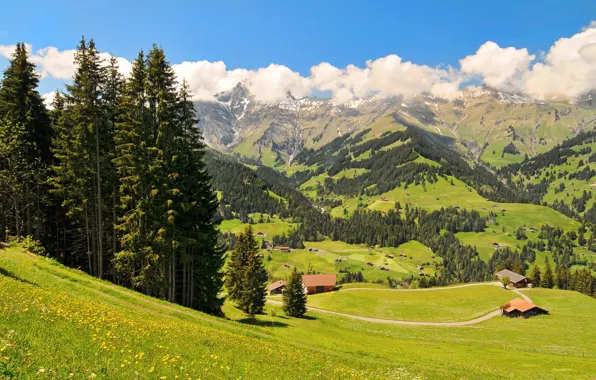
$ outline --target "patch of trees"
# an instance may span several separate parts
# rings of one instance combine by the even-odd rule
[[[512,141],[509,144],[504,147],[502,152],[502,156],[503,158],[505,154],[517,155],[520,154],[519,150]]]
[[[365,244],[369,246],[389,246],[396,247],[408,241],[417,240],[426,245],[438,256],[443,258],[443,265],[437,269],[438,282],[444,284],[459,282],[482,281],[491,276],[485,263],[479,258],[474,247],[462,244],[453,234],[460,232],[482,232],[486,226],[486,218],[480,216],[479,212],[452,207],[431,212],[406,205],[403,210],[396,208],[384,214],[378,211],[356,210],[350,219],[333,218],[328,214],[316,212],[305,218],[298,228],[285,237],[274,237],[274,241],[296,244],[300,241],[316,241],[328,237],[333,240],[339,240],[352,244]]]
[[[140,53],[133,63],[130,78],[124,79],[119,72],[116,58],[102,59],[93,40],[81,39],[75,54],[75,72],[70,85],[56,95],[51,113],[46,110],[37,91],[38,77],[23,44],[18,44],[5,72],[0,91],[0,203],[0,239],[4,240],[7,234],[23,237],[29,235],[43,243],[48,254],[67,265],[84,269],[94,276],[132,287],[144,293],[212,313],[218,313],[223,300],[218,295],[222,285],[223,251],[217,246],[218,230],[214,218],[217,202],[203,158],[205,148],[197,123],[197,117],[185,82],[179,83],[161,48],[154,46],[148,54]]]
[[[340,284],[353,283],[361,282],[365,282],[364,276],[363,276],[362,272],[358,271],[359,272],[343,272],[344,274],[340,281]],[[340,269],[340,273],[342,273],[341,271]]]

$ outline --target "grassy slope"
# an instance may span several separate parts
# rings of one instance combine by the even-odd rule
[[[341,279],[340,270],[354,272],[362,272],[366,280],[370,281],[378,279],[385,279],[389,276],[394,277],[405,277],[418,274],[417,266],[425,263],[440,262],[441,258],[434,256],[429,248],[415,241],[406,243],[397,248],[387,247],[373,249],[363,245],[353,245],[338,241],[324,241],[320,242],[305,242],[306,250],[293,250],[290,254],[274,250],[271,254],[271,260],[265,260],[265,265],[274,278],[287,279],[292,268],[283,268],[284,263],[305,272],[311,265],[316,272],[325,273],[338,273]],[[375,265],[388,267],[391,271],[383,271],[375,267],[365,266],[368,261]],[[434,270],[432,266],[425,266],[424,273],[433,274]],[[341,256],[348,259],[338,264],[334,261]],[[409,258],[398,258],[399,253],[406,253]],[[308,252],[307,248],[317,248],[319,252]],[[391,253],[396,257],[389,259],[384,256]]]
[[[512,292],[491,285],[439,290],[398,291],[388,290],[364,290],[326,293],[309,296],[309,306],[340,312],[374,318],[417,321],[449,322],[469,320],[487,314],[512,299],[518,296]],[[437,310],[442,310],[438,314]]]
[[[274,216],[269,223],[257,223],[252,225],[254,233],[262,232],[268,236],[265,237],[269,240],[272,236],[277,235],[286,234],[296,226],[296,224],[283,220],[276,216]],[[244,231],[249,224],[245,223],[238,219],[233,219],[231,220],[225,220],[221,222],[219,229],[223,232],[232,232],[236,234]],[[259,214],[251,214],[255,223],[259,218]],[[263,215],[266,221],[267,216]]]
[[[20,378],[34,377],[42,367],[45,374],[63,378],[72,372],[75,378],[84,378],[94,373],[101,378],[131,378],[137,374],[149,378],[184,376],[207,378],[409,378],[408,372],[423,378],[441,378],[500,379],[504,377],[574,378],[583,379],[596,376],[596,332],[593,328],[593,316],[596,312],[596,300],[573,292],[539,289],[532,290],[530,295],[536,303],[550,310],[551,314],[526,320],[499,318],[468,327],[447,328],[379,325],[320,313],[309,313],[309,319],[286,318],[278,311],[278,317],[258,316],[256,320],[248,320],[229,303],[223,308],[229,317],[242,322],[229,322],[149,298],[61,267],[49,261],[4,249],[0,254],[0,348],[0,372]],[[100,348],[104,341],[117,348],[108,350]]]
[[[389,364],[382,369],[364,359],[360,360],[356,355],[335,355],[332,351],[323,356],[304,341],[297,340],[290,344],[285,344],[278,338],[254,326],[222,320],[134,293],[106,282],[100,282],[80,272],[65,268],[53,261],[40,259],[13,249],[3,249],[0,254],[0,377],[28,378],[43,374],[67,379],[71,373],[76,378],[98,377],[103,378],[132,378],[136,376],[155,378],[292,378],[315,377],[319,372],[338,379],[352,372],[359,377],[378,377],[385,371],[392,371]]]

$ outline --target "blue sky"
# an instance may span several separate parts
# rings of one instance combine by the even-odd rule
[[[458,59],[475,53],[485,41],[492,41],[503,47],[527,48],[530,54],[547,51],[557,39],[574,35],[596,18],[596,1],[563,1],[539,0],[486,2],[476,1],[260,1],[111,1],[22,1],[5,2],[2,6],[3,21],[0,25],[0,45],[10,45],[20,40],[33,45],[34,50],[52,45],[60,50],[73,49],[82,34],[95,39],[100,49],[131,60],[141,48],[148,49],[154,41],[163,46],[171,62],[194,61],[224,61],[228,69],[241,68],[254,70],[276,62],[306,77],[312,66],[324,61],[340,69],[351,63],[363,68],[366,60],[397,54],[405,60],[434,67],[443,64],[458,65]],[[61,81],[46,78],[42,90],[53,87]],[[5,65],[6,60],[0,59],[0,66]]]

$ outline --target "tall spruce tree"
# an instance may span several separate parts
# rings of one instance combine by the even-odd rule
[[[51,129],[49,117],[42,98],[37,90],[39,78],[35,71],[35,66],[30,61],[24,43],[17,43],[6,70],[4,74],[0,88],[0,115],[2,134],[12,142],[14,136],[6,135],[11,132],[19,133],[19,139],[13,143],[18,144],[18,151],[13,152],[22,158],[27,166],[27,172],[20,172],[19,177],[22,187],[22,193],[18,202],[13,202],[6,198],[7,194],[0,195],[0,239],[4,238],[4,234],[7,227],[11,234],[22,236],[30,235],[37,239],[42,238],[45,217],[44,212],[47,189],[46,184],[47,168],[52,159],[50,147],[51,139]],[[0,162],[0,169],[7,163]],[[11,206],[5,202],[12,202]]]
[[[217,244],[218,234],[217,223],[214,218],[218,205],[217,198],[211,187],[203,157],[205,148],[200,132],[196,126],[198,120],[185,82],[178,91],[175,75],[161,48],[154,46],[146,57],[141,52],[133,64],[131,76],[124,87],[120,118],[116,128],[116,156],[114,160],[120,180],[120,198],[122,213],[118,226],[121,248],[116,257],[116,267],[125,281],[149,294],[214,314],[219,313],[223,301],[218,295],[223,283],[221,269],[224,263],[223,250]]]
[[[148,293],[149,286],[145,280],[147,270],[155,265],[155,258],[147,237],[147,229],[151,183],[149,175],[151,149],[154,140],[152,130],[149,123],[149,114],[146,105],[145,81],[146,77],[145,57],[142,50],[133,63],[131,74],[124,86],[120,110],[120,121],[116,125],[116,156],[114,160],[119,179],[119,190],[122,213],[117,227],[120,235],[120,246],[115,258],[116,269],[126,284],[134,288],[138,288]]]
[[[302,277],[297,271],[296,267],[294,267],[291,273],[290,277],[284,290],[283,291],[283,310],[289,315],[295,317],[302,317],[306,312],[307,296],[305,292]]]
[[[555,284],[555,281],[551,265],[549,260],[548,257],[545,260],[545,268],[543,276],[542,275],[540,286],[546,288],[553,288]]]
[[[219,230],[218,226],[219,222],[214,219],[218,206],[217,197],[211,186],[211,178],[208,174],[204,160],[205,147],[201,133],[197,125],[198,121],[186,81],[183,81],[178,96],[178,107],[176,115],[176,122],[181,129],[180,134],[176,141],[180,146],[178,155],[173,158],[173,169],[177,179],[172,193],[176,200],[176,213],[174,234],[180,245],[180,254],[173,257],[175,265],[182,266],[182,278],[177,280],[175,271],[171,283],[174,290],[178,281],[182,298],[178,302],[212,314],[219,313],[223,299],[218,296],[223,284],[222,268],[225,262],[224,249],[218,245]]]
[[[110,222],[104,219],[104,200],[103,195],[111,190],[106,168],[111,166],[110,159],[112,155],[109,151],[111,134],[106,122],[102,101],[105,72],[100,56],[93,40],[87,41],[82,38],[75,54],[76,69],[72,84],[66,87],[64,117],[61,124],[55,126],[56,137],[54,141],[55,153],[58,159],[54,168],[55,176],[52,181],[56,191],[64,200],[63,205],[68,209],[68,215],[83,226],[89,273],[98,277],[103,277],[106,258],[104,254],[105,239],[104,226]]]
[[[538,265],[536,263],[533,267],[531,272],[529,278],[534,286],[540,286],[541,282],[541,273]]]
[[[237,302],[238,307],[250,316],[263,312],[266,300],[267,272],[263,265],[262,257],[259,253],[259,245],[255,237],[251,226],[249,225],[239,236],[229,264],[229,268],[226,279],[226,286],[228,290],[229,298]]]
[[[268,274],[263,264],[262,255],[259,254],[259,246],[253,235],[251,229],[248,241],[250,249],[246,271],[245,286],[239,305],[241,309],[245,311],[248,315],[252,317],[257,314],[263,314],[266,301]]]

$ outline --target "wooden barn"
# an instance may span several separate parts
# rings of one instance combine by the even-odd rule
[[[529,280],[524,276],[515,272],[505,269],[495,273],[496,277],[500,280],[504,277],[509,277],[510,281],[510,285],[517,288],[524,287],[529,283]]]
[[[303,275],[302,278],[303,282],[308,294],[313,294],[333,291],[335,289],[337,277],[336,274],[323,274],[319,275]]]
[[[283,289],[287,286],[287,285],[286,281],[280,280],[269,285],[269,293],[270,295],[275,294],[282,294]]]
[[[289,253],[290,252],[290,248],[286,246],[280,246],[276,248],[281,252]]]
[[[502,315],[514,318],[516,317],[527,318],[532,316],[544,314],[548,314],[548,311],[530,302],[517,298],[510,301],[506,304],[501,307]]]

